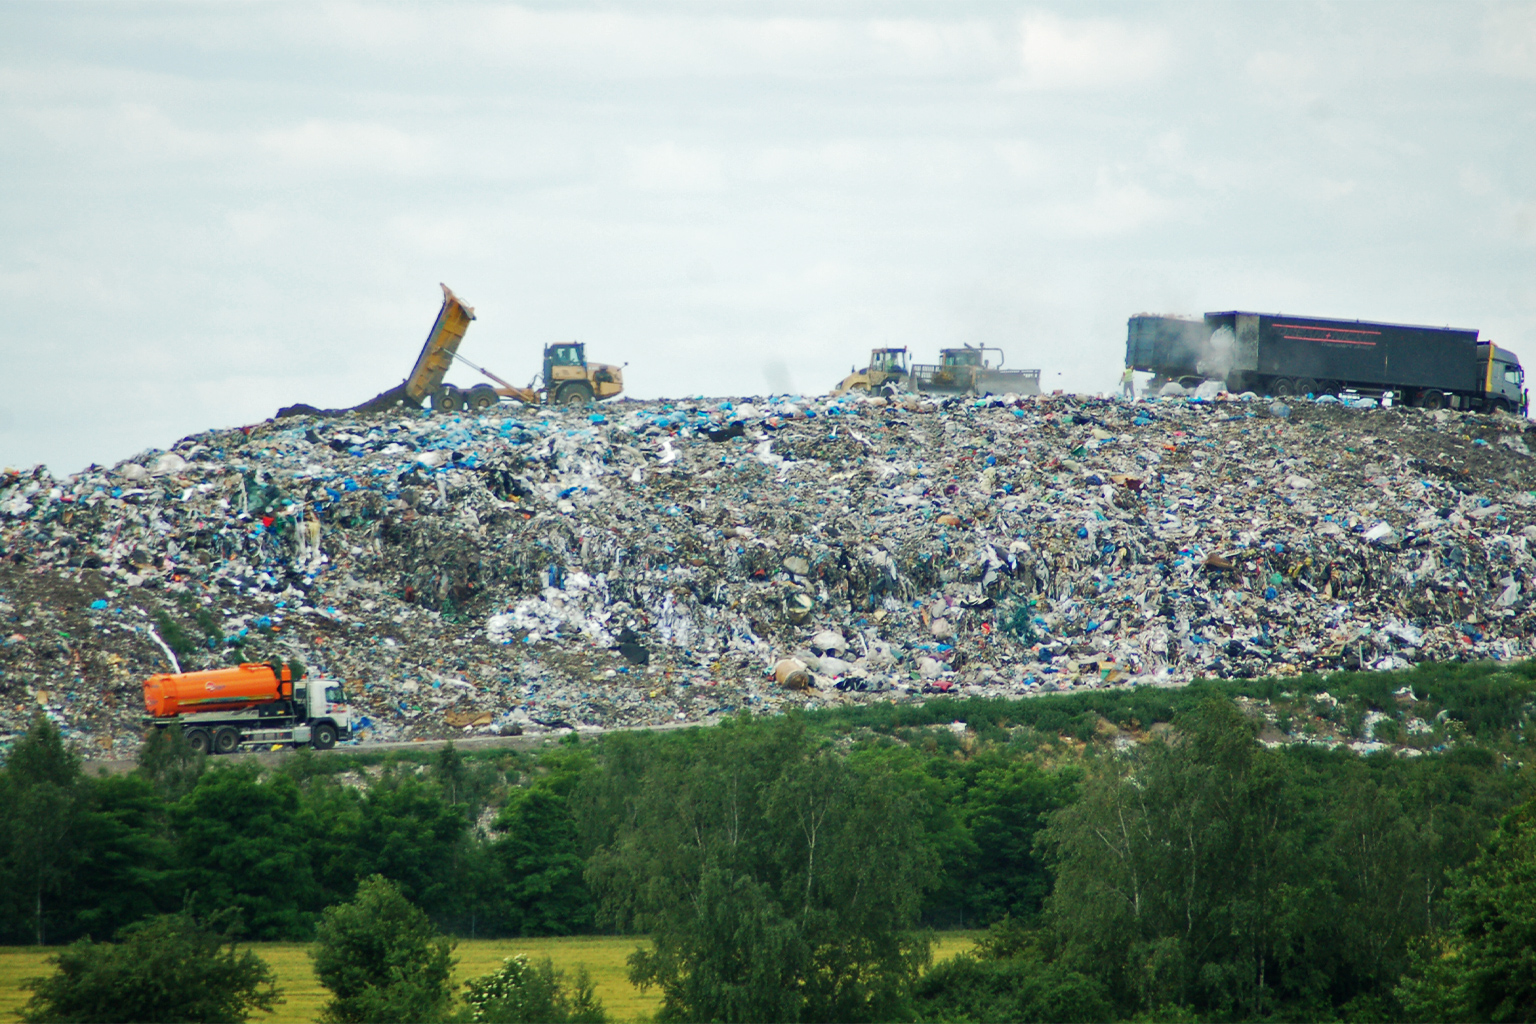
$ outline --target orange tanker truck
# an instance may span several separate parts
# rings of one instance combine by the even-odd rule
[[[329,749],[340,739],[351,738],[352,716],[340,681],[317,679],[294,679],[290,667],[275,663],[242,663],[236,667],[187,673],[150,675],[143,684],[148,725],[161,729],[179,721],[190,746],[201,753],[230,754],[244,743],[307,745],[319,750]]]

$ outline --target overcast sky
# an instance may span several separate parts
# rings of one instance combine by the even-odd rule
[[[462,351],[519,384],[534,374],[544,342],[579,338],[596,360],[625,363],[629,394],[644,397],[826,390],[874,345],[905,344],[926,362],[943,346],[978,342],[1005,348],[1010,366],[1042,368],[1047,386],[1107,391],[1119,376],[1128,315],[1238,308],[1476,328],[1536,364],[1536,4],[1013,4],[941,3],[418,5],[5,3],[0,10],[0,466],[47,462],[57,473],[113,461],[206,428],[258,422],[288,403],[353,405],[402,379],[432,324],[445,281],[478,311]]]

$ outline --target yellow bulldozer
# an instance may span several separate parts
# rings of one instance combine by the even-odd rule
[[[620,394],[623,389],[622,366],[587,362],[583,342],[561,342],[545,345],[542,372],[528,387],[517,387],[457,353],[470,322],[475,319],[473,308],[466,305],[444,284],[442,309],[404,386],[405,397],[416,406],[427,402],[434,411],[486,410],[506,397],[531,406],[548,402],[567,405],[585,405]],[[480,383],[465,389],[445,382],[446,374],[456,359],[499,385]]]

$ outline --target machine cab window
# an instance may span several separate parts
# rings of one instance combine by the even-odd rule
[[[551,364],[557,366],[580,366],[584,364],[582,346],[578,344],[551,345],[549,352]]]
[[[972,366],[981,366],[981,351],[974,349],[964,349],[962,350],[946,350],[943,355],[943,365],[951,367]]]
[[[907,372],[906,359],[906,352],[902,350],[877,352],[872,365],[873,369],[889,373],[903,373]]]

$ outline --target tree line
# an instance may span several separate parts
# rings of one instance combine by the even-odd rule
[[[124,928],[187,908],[235,917],[249,938],[313,941],[329,911],[356,899],[366,879],[383,878],[436,928],[462,937],[600,932],[646,935],[630,961],[634,981],[661,991],[663,1020],[1529,1019],[1536,1010],[1536,981],[1522,965],[1536,926],[1536,818],[1518,730],[1412,759],[1303,746],[1268,748],[1231,696],[1196,689],[1171,710],[1172,728],[1130,745],[1040,743],[1038,730],[951,730],[947,725],[859,728],[834,717],[739,718],[710,729],[614,735],[530,753],[469,757],[447,748],[425,761],[296,756],[265,772],[247,764],[209,764],[171,736],[146,745],[138,771],[117,777],[86,775],[43,720],[12,748],[0,778],[0,942],[110,940]],[[932,928],[990,928],[975,953],[934,964]],[[1466,688],[1467,707],[1500,706],[1521,722],[1525,704]],[[1056,714],[1038,700],[1007,714]]]

